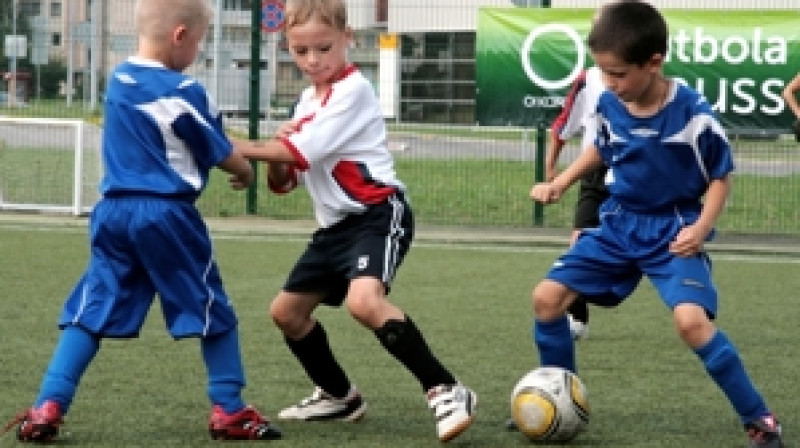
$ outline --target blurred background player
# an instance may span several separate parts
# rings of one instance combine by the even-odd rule
[[[221,279],[206,226],[194,203],[207,184],[210,170],[217,166],[231,174],[230,183],[235,190],[247,187],[254,179],[250,163],[233,149],[223,130],[219,112],[198,81],[180,73],[195,60],[213,12],[204,0],[138,0],[134,11],[138,37],[138,52],[115,68],[109,79],[104,110],[102,149],[105,175],[100,187],[102,197],[91,214],[89,229],[91,247],[89,265],[65,303],[59,322],[61,334],[33,407],[19,415],[6,429],[18,422],[17,439],[26,442],[47,442],[55,437],[72,402],[81,377],[100,348],[102,338],[136,338],[157,292],[168,330],[175,339],[198,337],[208,377],[208,396],[213,406],[208,426],[213,439],[277,439],[282,434],[254,408],[244,404],[240,395],[245,381],[238,336],[237,319]]]
[[[592,145],[594,137],[585,131],[586,122],[594,114],[600,94],[605,90],[600,71],[597,67],[591,67],[580,74],[573,84],[560,113],[552,124],[550,144],[547,149],[545,164],[546,181],[552,181],[558,173],[557,167],[558,159],[567,140],[581,133],[581,151]],[[598,211],[601,203],[609,196],[604,184],[607,169],[604,165],[581,177],[579,194],[575,208],[573,231],[571,237],[571,243],[575,242],[583,229],[592,228],[599,226]],[[589,311],[586,300],[580,296],[569,306],[568,315],[572,335],[575,340],[585,338],[588,334]]]
[[[335,358],[322,325],[312,314],[319,305],[344,306],[357,321],[373,332],[383,346],[417,378],[435,416],[438,438],[445,443],[460,434],[474,421],[477,395],[455,379],[433,354],[418,328],[405,312],[389,301],[387,295],[396,272],[411,245],[414,231],[413,217],[402,182],[397,178],[392,157],[387,147],[385,122],[373,86],[347,58],[347,51],[352,41],[352,31],[347,24],[347,14],[343,0],[290,0],[286,3],[285,30],[289,53],[312,84],[302,92],[291,121],[281,126],[274,140],[257,142],[237,141],[237,146],[247,158],[268,163],[269,188],[278,193],[287,193],[302,182],[311,197],[319,227],[270,306],[271,317],[284,334],[286,343],[316,387],[310,396],[280,412],[278,418],[303,421],[322,420],[359,421],[366,411],[366,403]]]
[[[782,96],[786,102],[786,103],[792,112],[795,119],[794,120],[792,126],[792,131],[797,142],[800,142],[800,104],[797,99],[798,93],[800,90],[800,72],[787,84],[782,93]]]

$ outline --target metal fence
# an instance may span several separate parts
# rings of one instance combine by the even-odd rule
[[[553,8],[596,8],[604,1],[444,0],[434,3],[421,0],[347,0],[355,36],[350,57],[374,84],[384,106],[389,133],[389,147],[394,153],[401,177],[407,184],[418,222],[425,224],[514,227],[571,227],[575,191],[538,217],[528,196],[541,156],[541,141],[534,126],[481,126],[476,123],[476,20],[479,7],[537,8],[547,4]],[[0,0],[0,35],[26,36],[26,54],[12,58],[5,47],[0,63],[4,79],[0,84],[0,115],[77,118],[101,124],[104,79],[113,67],[134,51],[133,0],[91,0],[84,2],[48,0]],[[231,131],[247,134],[257,119],[260,137],[267,137],[306,83],[290,59],[280,32],[260,33],[259,111],[250,111],[253,1],[247,0],[211,0],[217,12],[200,58],[188,71],[202,81],[225,113]],[[800,146],[786,133],[759,134],[752,129],[729,129],[737,165],[734,192],[718,227],[732,232],[800,234]],[[199,205],[206,216],[235,216],[249,214],[278,219],[311,219],[309,200],[302,191],[281,197],[270,194],[262,181],[249,202],[245,195],[230,193],[223,178],[215,177]],[[747,8],[756,14],[771,10],[798,10],[796,0],[703,0],[699,2],[667,0],[656,3],[663,8],[715,8],[724,13]],[[567,146],[561,161],[566,164],[578,153],[577,142]],[[389,59],[381,50],[388,45],[396,50]],[[12,13],[17,12],[16,27],[12,27]]]

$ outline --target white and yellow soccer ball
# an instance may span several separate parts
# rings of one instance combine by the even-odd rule
[[[588,425],[590,410],[588,400],[587,389],[577,375],[565,369],[557,367],[539,367],[525,374],[514,387],[511,396],[511,409],[513,418],[520,432],[533,441],[538,442],[550,441],[555,442],[563,442],[571,440]]]

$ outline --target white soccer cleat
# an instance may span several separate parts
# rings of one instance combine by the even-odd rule
[[[429,406],[433,411],[436,421],[438,438],[442,442],[446,442],[456,437],[468,428],[475,419],[475,410],[478,394],[459,383],[454,385],[439,385],[429,390],[426,395]]]
[[[589,328],[587,323],[584,323],[575,319],[570,315],[568,315],[570,330],[573,340],[585,339],[588,335]]]
[[[352,387],[347,396],[340,399],[332,396],[320,388],[316,386],[314,391],[310,396],[303,399],[298,403],[279,412],[278,418],[284,420],[294,420],[311,421],[334,420],[357,422],[363,417],[367,409],[367,405],[356,388]]]

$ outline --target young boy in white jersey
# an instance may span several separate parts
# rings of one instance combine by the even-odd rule
[[[176,339],[198,337],[208,377],[208,396],[213,406],[207,427],[213,439],[280,439],[282,433],[254,408],[244,404],[240,395],[245,383],[235,314],[220,277],[207,228],[194,203],[206,185],[211,168],[218,167],[231,174],[230,183],[235,190],[250,185],[254,177],[250,163],[232,147],[223,130],[219,112],[199,83],[181,72],[194,61],[210,20],[211,10],[205,0],[138,0],[134,12],[138,36],[138,52],[115,68],[109,79],[105,104],[102,149],[105,172],[100,188],[102,197],[90,217],[90,258],[88,267],[64,305],[59,324],[62,332],[34,405],[6,427],[6,431],[18,422],[17,437],[22,442],[46,443],[56,437],[74,397],[80,379],[99,350],[102,338],[136,338],[157,292],[168,331]]]
[[[438,438],[445,442],[457,436],[471,424],[475,416],[476,394],[456,380],[431,352],[421,333],[410,318],[386,298],[395,273],[412,242],[414,226],[411,209],[405,197],[405,187],[396,176],[392,158],[387,148],[385,123],[373,87],[346,58],[353,33],[347,24],[345,6],[343,0],[289,0],[286,5],[285,30],[289,50],[299,68],[312,83],[300,96],[292,121],[283,126],[274,140],[261,142],[236,142],[243,154],[253,160],[268,162],[268,183],[273,192],[286,193],[302,182],[310,194],[319,226],[270,308],[271,317],[284,334],[286,342],[314,384],[315,390],[309,397],[279,413],[279,419],[359,421],[366,409],[366,404],[333,355],[324,329],[312,314],[319,305],[344,306],[356,320],[375,334],[383,346],[414,375],[420,383],[435,416]]]
[[[652,281],[665,305],[671,309],[677,331],[727,397],[748,433],[751,447],[781,448],[781,427],[750,379],[734,345],[713,323],[717,310],[717,293],[711,277],[709,258],[703,249],[728,196],[733,165],[729,143],[708,102],[693,89],[663,76],[662,69],[667,50],[668,30],[663,17],[652,5],[633,0],[605,4],[588,37],[588,44],[608,90],[598,100],[594,145],[586,150],[563,172],[551,182],[534,185],[530,193],[534,200],[547,204],[557,201],[580,176],[605,162],[609,169],[607,186],[611,197],[601,205],[600,227],[584,231],[572,247],[556,261],[544,279],[532,292],[535,312],[534,337],[542,365],[553,365],[576,371],[574,346],[565,312],[571,301],[581,294],[591,302],[609,306],[618,305],[630,295],[644,274]]]
[[[595,111],[600,94],[605,90],[600,71],[597,67],[591,67],[583,72],[576,78],[561,110],[551,127],[551,139],[547,149],[545,161],[545,178],[548,182],[553,180],[558,173],[557,166],[558,159],[567,140],[581,133],[581,151],[593,144],[593,137],[585,131],[586,123]],[[604,184],[607,168],[603,165],[581,177],[578,198],[575,208],[573,231],[571,237],[571,244],[577,239],[583,229],[597,227],[599,223],[598,211],[601,203],[609,196]],[[571,304],[568,310],[568,317],[573,338],[577,340],[584,338],[588,335],[589,312],[586,300],[579,296]]]

